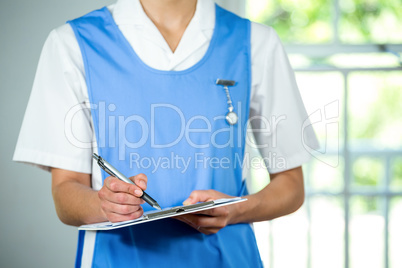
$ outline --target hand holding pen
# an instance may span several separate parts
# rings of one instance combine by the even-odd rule
[[[159,208],[157,202],[144,192],[147,182],[147,177],[143,174],[139,174],[128,179],[102,158],[94,154],[94,157],[98,163],[108,174],[112,176],[105,179],[103,187],[98,193],[101,203],[102,210],[109,221],[114,222],[130,220],[140,217],[143,213],[142,207],[140,205],[144,203],[144,200],[148,202],[152,206]]]

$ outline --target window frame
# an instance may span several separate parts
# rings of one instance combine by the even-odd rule
[[[349,116],[348,106],[349,106],[348,94],[349,90],[348,81],[350,74],[354,72],[371,72],[384,71],[389,72],[398,71],[402,71],[402,61],[400,55],[399,60],[400,66],[394,67],[343,68],[332,66],[322,66],[318,67],[312,66],[294,69],[295,73],[310,72],[337,72],[341,73],[344,81],[343,90],[343,123],[345,126],[341,134],[343,137],[343,146],[339,152],[339,156],[344,159],[343,181],[343,189],[337,192],[333,192],[321,190],[314,190],[307,187],[306,192],[306,205],[308,221],[311,223],[310,205],[310,198],[316,196],[335,196],[343,198],[344,208],[344,220],[345,224],[344,239],[344,268],[350,267],[350,232],[349,227],[351,214],[350,207],[350,199],[355,196],[376,196],[384,199],[384,205],[382,210],[385,223],[384,230],[384,267],[389,268],[389,218],[390,202],[393,197],[398,196],[402,196],[402,191],[391,191],[390,186],[392,171],[392,162],[402,155],[402,147],[395,150],[352,150],[350,147],[350,142],[348,130]],[[341,12],[339,6],[339,0],[333,0],[333,9],[332,24],[334,36],[332,42],[324,44],[284,44],[285,49],[288,54],[300,54],[309,58],[327,58],[334,55],[339,54],[380,53],[393,53],[397,58],[402,51],[402,44],[378,44],[374,43],[360,44],[345,44],[340,41],[338,28]],[[371,157],[375,157],[383,159],[384,163],[384,170],[385,188],[381,189],[375,189],[368,191],[364,191],[351,188],[352,170],[353,160],[360,156]],[[246,0],[218,0],[217,3],[234,12],[244,17],[246,13]],[[311,248],[310,241],[307,241],[307,267],[311,268]],[[271,251],[269,254],[270,260],[269,267],[273,268],[272,253],[273,239],[271,234],[269,238],[269,243]],[[309,227],[308,234],[308,239],[310,240],[311,235]],[[273,226],[269,224],[270,234]],[[309,176],[308,171],[306,176]]]

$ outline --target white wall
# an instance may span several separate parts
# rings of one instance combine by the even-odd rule
[[[50,189],[51,185],[50,174],[30,166],[14,163],[11,160],[30,92],[39,56],[44,42],[49,32],[69,19],[82,15],[91,10],[110,3],[111,1],[88,0],[84,1],[74,0],[65,1],[49,0],[0,0],[0,7],[0,100],[0,166],[1,170],[0,203],[0,267],[73,267],[74,263],[77,237],[76,228],[63,225],[58,219],[55,212]]]
[[[0,166],[1,170],[0,201],[0,267],[56,267],[61,268],[74,266],[77,235],[76,228],[63,225],[58,219],[55,212],[50,189],[51,185],[50,174],[30,166],[14,163],[11,160],[29,96],[38,60],[42,46],[49,32],[66,21],[113,2],[109,0],[71,0],[67,1],[55,0],[0,0],[0,103]],[[231,10],[241,14],[244,10],[237,5],[244,0],[236,1],[218,1]]]

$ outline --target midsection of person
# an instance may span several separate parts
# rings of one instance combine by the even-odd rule
[[[145,65],[132,49],[115,24],[109,11],[104,8],[70,22],[80,46],[83,55],[92,116],[98,147],[98,153],[125,174],[137,174],[147,168],[132,163],[133,155],[143,164],[145,159],[150,163],[161,162],[172,154],[187,163],[187,170],[181,170],[177,165],[161,167],[148,174],[147,192],[155,198],[162,207],[178,206],[196,190],[214,190],[233,197],[243,195],[241,162],[243,158],[250,97],[250,79],[249,75],[250,65],[250,23],[216,7],[216,20],[214,33],[207,52],[201,60],[189,69],[181,71],[159,71]],[[220,266],[228,265],[232,256],[241,255],[235,262],[256,267],[261,264],[253,233],[247,224],[233,226],[212,236],[207,236],[194,230],[187,230],[179,220],[166,220],[139,227],[129,227],[110,232],[99,232],[96,236],[96,244],[93,254],[93,264],[110,263],[114,266],[123,264],[116,257],[113,248],[118,247],[121,252],[128,251],[132,253],[125,261],[142,266],[153,266],[160,261],[173,263],[185,248],[191,248],[193,267],[204,267],[206,255],[208,261]],[[222,87],[216,84],[216,79],[229,79],[237,81],[231,89],[232,108],[239,113],[239,122],[232,126],[224,119],[228,109],[226,94]],[[152,254],[142,241],[146,238],[152,241]],[[146,205],[142,205],[145,211],[153,209]],[[225,168],[216,162],[226,161]],[[170,244],[168,251],[165,244]],[[212,157],[215,163],[211,166]],[[103,181],[107,178],[104,172]]]

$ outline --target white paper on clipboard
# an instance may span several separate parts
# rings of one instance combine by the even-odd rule
[[[184,206],[179,206],[171,208],[167,208],[160,211],[149,211],[145,213],[141,217],[134,220],[113,223],[111,222],[105,222],[93,224],[83,225],[77,228],[80,230],[109,230],[126,227],[132,225],[141,224],[153,221],[176,216],[187,214],[210,209],[218,207],[225,206],[237,203],[246,201],[247,199],[239,197],[229,198],[219,199],[211,201]]]

